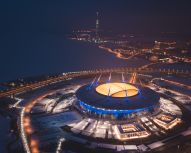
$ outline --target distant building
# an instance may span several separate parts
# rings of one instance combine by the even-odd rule
[[[99,42],[100,38],[99,37],[99,12],[96,12],[97,18],[96,19],[96,23],[95,36],[95,42]]]
[[[156,41],[154,43],[154,49],[159,50],[160,50],[160,42]]]

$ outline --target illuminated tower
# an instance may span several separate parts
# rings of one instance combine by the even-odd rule
[[[97,17],[96,20],[96,28],[95,32],[96,36],[96,40],[99,40],[99,33],[98,35],[99,29],[99,12],[96,12]]]

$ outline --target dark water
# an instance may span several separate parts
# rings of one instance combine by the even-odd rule
[[[47,74],[60,73],[70,71],[76,71],[86,69],[90,69],[110,67],[114,67],[132,65],[131,61],[128,65],[125,60],[118,59],[113,55],[103,50],[99,49],[96,45],[87,43],[74,41],[66,39],[65,35],[38,34],[34,34],[20,33],[18,34],[10,34],[5,36],[0,47],[1,54],[0,65],[0,82],[11,80],[18,78],[32,76]]]

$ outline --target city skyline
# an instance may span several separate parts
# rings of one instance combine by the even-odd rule
[[[50,1],[44,2],[46,1],[37,2],[33,1],[12,3],[2,2],[1,8],[2,22],[1,27],[1,32],[23,32],[27,32],[31,31],[36,32],[43,30],[45,32],[62,32],[66,33],[71,31],[74,29],[79,29],[93,27],[95,12],[100,12],[103,19],[101,24],[103,29],[108,29],[113,30],[117,32],[145,32],[143,33],[152,32],[156,33],[159,32],[191,32],[189,28],[191,24],[190,20],[191,14],[189,1],[182,2],[178,0],[172,1],[148,1],[150,0],[142,1],[112,1],[108,2],[104,1],[84,1],[76,2],[74,6],[74,1],[66,2],[67,1],[59,2],[59,1],[54,3]],[[18,10],[17,6],[22,6]]]

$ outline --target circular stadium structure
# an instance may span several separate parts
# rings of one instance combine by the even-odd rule
[[[158,81],[164,81],[159,78],[155,78],[150,75],[122,72],[111,72],[103,73],[89,72],[71,73],[64,74],[64,80],[60,82],[60,80],[56,83],[44,88],[36,89],[35,92],[24,93],[20,94],[21,99],[24,95],[25,99],[19,105],[17,101],[12,107],[22,109],[19,118],[23,144],[27,144],[24,150],[31,150],[31,153],[44,152],[54,152],[56,148],[56,153],[61,152],[70,152],[83,153],[87,152],[98,153],[106,153],[116,152],[120,153],[129,152],[152,152],[165,147],[169,147],[169,142],[175,143],[173,133],[177,135],[177,138],[183,138],[187,139],[190,135],[190,124],[189,119],[190,113],[184,113],[174,100],[168,97],[165,90],[157,85]],[[177,97],[181,98],[181,103],[183,95],[173,92]]]
[[[78,104],[83,111],[89,114],[97,115],[97,116],[102,118],[107,117],[119,119],[130,117],[132,118],[137,116],[138,115],[157,112],[157,111],[159,107],[159,101],[160,97],[159,94],[149,88],[141,86],[136,86],[132,84],[121,82],[123,83],[116,82],[112,82],[114,83],[104,83],[92,85],[93,84],[88,84],[81,87],[77,90],[76,95],[78,100]]]

